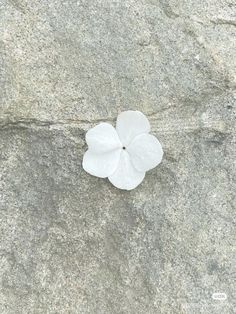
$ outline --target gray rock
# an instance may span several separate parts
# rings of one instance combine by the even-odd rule
[[[126,314],[235,313],[236,303],[235,284],[236,280],[235,157],[235,148],[236,22],[236,7],[233,0],[158,0],[112,0],[72,0],[68,1],[0,0],[0,7],[0,203],[0,313],[7,314],[87,314]],[[129,192],[117,190],[108,181],[90,176],[82,170],[81,163],[86,147],[84,139],[86,130],[100,121],[114,122],[118,112],[127,109],[141,110],[150,118],[153,133],[161,140],[165,154],[161,165],[148,173],[143,183],[135,190]],[[219,292],[227,294],[227,300],[215,300],[212,295]]]

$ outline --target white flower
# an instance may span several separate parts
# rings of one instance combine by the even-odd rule
[[[150,130],[150,125],[148,120],[145,115],[138,111],[125,111],[118,115],[116,129],[108,123],[101,123],[89,130],[86,134],[86,140],[88,147],[83,159],[83,169],[93,176],[104,178],[108,177],[109,181],[118,188],[128,190],[134,189],[142,182],[145,176],[145,172],[157,166],[162,161],[163,151],[160,142],[152,135],[148,134]]]

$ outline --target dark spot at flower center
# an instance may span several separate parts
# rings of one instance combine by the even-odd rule
[[[124,146],[121,148],[124,150],[127,148]]]

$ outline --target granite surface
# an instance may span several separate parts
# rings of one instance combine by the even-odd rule
[[[0,0],[0,265],[0,314],[190,314],[234,314],[236,306],[236,224],[235,205],[236,145],[235,123],[236,101],[236,4],[233,0],[42,0]],[[93,177],[83,171],[81,164],[86,145],[84,140],[85,132],[100,121],[114,122],[118,113],[126,109],[140,110],[149,117],[153,133],[159,138],[165,152],[162,164],[148,173],[143,183],[136,189],[129,192],[116,189],[106,180]]]

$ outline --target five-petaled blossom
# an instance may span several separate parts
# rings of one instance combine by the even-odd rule
[[[83,159],[83,167],[85,171],[94,176],[104,178],[108,177],[109,181],[115,186],[120,189],[131,190],[138,186],[143,180],[145,176],[145,172],[155,167],[161,162],[163,154],[162,146],[155,136],[148,134],[150,130],[150,125],[148,120],[145,115],[138,111],[126,111],[119,114],[117,119],[116,130],[110,123],[101,123],[89,130],[86,134],[86,140],[88,147]]]

